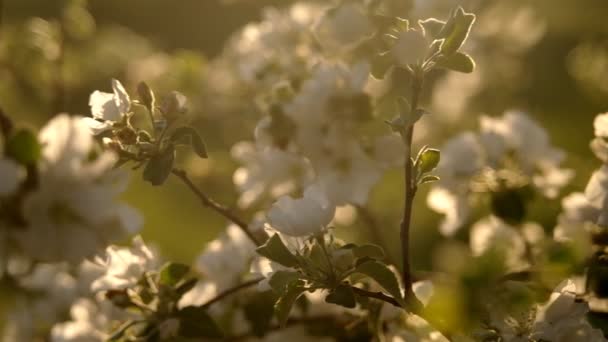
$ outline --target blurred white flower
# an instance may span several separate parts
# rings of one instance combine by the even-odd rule
[[[323,231],[334,217],[335,207],[327,198],[316,185],[307,188],[302,198],[295,199],[287,196],[280,197],[273,205],[270,209],[267,215],[269,223],[276,230],[286,235],[296,237],[302,237],[315,234]]]
[[[352,3],[345,3],[337,7],[326,11],[314,28],[317,38],[324,47],[331,51],[344,51],[355,47],[366,38],[370,36],[373,31],[373,27],[362,6],[354,2]]]
[[[18,188],[25,175],[25,171],[24,168],[12,160],[8,159],[0,159],[0,196],[7,196],[15,192]]]
[[[582,342],[605,341],[602,331],[591,326],[587,320],[586,315],[589,310],[588,304],[583,301],[577,300],[578,289],[572,280],[568,279],[562,282],[554,291],[547,302],[539,308],[530,337],[536,340],[542,340],[560,342]]]
[[[491,251],[499,253],[504,259],[506,267],[513,272],[523,268],[528,264],[525,260],[526,250],[526,243],[522,235],[518,232],[517,228],[507,224],[498,218],[491,216],[479,221],[472,226],[470,236],[470,248],[474,256],[479,256]]]
[[[400,66],[405,67],[419,63],[421,63],[427,55],[429,48],[429,44],[422,31],[411,29],[409,30],[400,32],[396,35],[397,40],[391,51],[394,58]]]
[[[90,97],[89,102],[91,109],[92,118],[87,117],[82,119],[89,127],[94,134],[98,134],[112,128],[113,124],[121,121],[129,111],[131,106],[130,98],[123,85],[117,80],[113,78],[112,83],[113,93],[107,93],[99,91],[93,92]]]
[[[99,152],[95,150],[93,137],[80,117],[73,117],[63,114],[51,120],[39,133],[39,139],[43,147],[41,161],[39,167],[39,187],[24,198],[23,213],[27,221],[27,227],[16,233],[22,249],[33,259],[50,262],[61,261],[68,261],[76,264],[106,247],[108,243],[122,239],[138,230],[142,223],[142,218],[134,209],[118,201],[120,194],[126,190],[127,175],[113,168],[117,158],[112,152]]]
[[[306,160],[296,154],[275,147],[247,142],[241,142],[234,145],[231,150],[232,157],[243,165],[234,172],[233,181],[241,193],[239,200],[239,207],[248,208],[266,196],[272,199],[288,194],[298,189],[303,183],[307,182],[312,178],[310,166]]]
[[[107,311],[111,311],[112,302],[104,301],[99,303],[87,298],[79,298],[70,309],[70,316],[71,320],[54,325],[51,331],[50,337],[50,341],[55,342],[82,342],[103,341],[108,339],[110,331],[106,331],[112,327],[111,317],[108,317],[101,307],[105,307]]]
[[[599,213],[596,223],[601,226],[608,227],[608,165],[603,165],[600,169],[594,172],[585,190],[585,195],[590,205],[600,212]]]
[[[92,291],[97,292],[101,291],[125,289],[136,285],[147,272],[155,270],[160,266],[160,261],[157,255],[149,248],[145,244],[143,240],[140,236],[136,236],[132,242],[133,247],[125,247],[109,246],[106,250],[105,259],[98,258],[96,262],[104,268],[105,273],[102,275],[91,284]]]
[[[214,283],[218,291],[223,291],[237,284],[245,273],[250,267],[250,263],[255,254],[255,246],[252,241],[248,238],[238,226],[231,224],[220,237],[208,243],[204,251],[198,256],[196,264],[196,269],[204,275],[205,281]]]

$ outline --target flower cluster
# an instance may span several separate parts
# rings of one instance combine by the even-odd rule
[[[476,66],[466,44],[477,17],[457,6],[444,19],[407,20],[409,7],[396,0],[345,0],[328,3],[300,2],[281,10],[267,9],[261,22],[248,25],[232,37],[219,57],[211,63],[207,81],[219,95],[208,104],[224,113],[256,112],[252,138],[234,144],[229,153],[238,164],[231,177],[237,191],[236,210],[217,202],[183,170],[176,167],[179,146],[186,146],[200,158],[208,158],[207,147],[189,117],[187,97],[176,90],[161,98],[143,81],[132,89],[114,78],[110,92],[95,91],[89,96],[90,117],[56,115],[37,133],[17,126],[0,111],[0,285],[10,286],[18,299],[8,318],[3,337],[8,341],[104,341],[244,340],[251,341],[317,340],[440,341],[605,341],[596,313],[605,312],[608,289],[608,113],[596,116],[591,149],[603,165],[592,174],[585,190],[564,197],[555,228],[536,222],[530,212],[533,201],[556,201],[575,173],[563,167],[566,154],[552,145],[547,130],[525,113],[511,110],[499,117],[481,116],[478,131],[466,131],[447,141],[441,149],[416,146],[420,139],[428,139],[439,119],[421,104],[430,98],[433,111],[462,111],[473,95],[448,91],[450,82],[460,86],[460,76],[473,73]],[[193,265],[165,261],[136,234],[144,223],[138,212],[119,200],[127,187],[127,165],[143,170],[142,179],[157,187],[175,175],[204,206],[229,221],[219,236],[206,243]],[[341,226],[357,227],[365,220],[377,238],[395,223],[367,211],[374,190],[387,174],[403,173],[403,183],[389,190],[404,200],[398,241],[351,242]],[[503,32],[490,24],[500,7],[488,6],[482,10],[480,39],[511,41],[512,56],[537,42],[544,30],[529,9],[516,7],[508,17],[518,19]],[[427,205],[445,217],[437,230],[443,238],[428,250],[428,260],[411,260],[411,250],[420,247],[410,241],[416,196],[430,183]],[[345,212],[360,214],[361,221],[343,220]],[[472,93],[480,90],[480,79],[465,86]],[[425,13],[426,7],[417,1],[412,13]],[[430,272],[413,271],[428,263]],[[391,253],[398,244],[399,260]],[[430,97],[422,95],[428,89],[434,90]],[[115,244],[129,239],[127,247]],[[521,39],[521,29],[530,34]]]

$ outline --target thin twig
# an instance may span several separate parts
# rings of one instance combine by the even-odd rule
[[[240,291],[253,286],[254,286],[266,278],[258,278],[245,282],[227,290],[219,294],[215,297],[201,306],[206,309],[215,303],[220,301]]]
[[[352,286],[351,288],[355,294],[359,295],[359,296],[377,299],[390,304],[397,307],[402,308],[402,307],[396,299],[381,292],[375,292],[369,291],[356,287]]]
[[[247,223],[233,213],[226,207],[216,202],[210,198],[198,188],[190,179],[185,171],[173,168],[172,173],[188,186],[193,193],[197,196],[203,205],[215,211],[237,225],[248,237],[256,246],[261,246],[261,243],[250,230]]]
[[[412,287],[412,280],[410,260],[410,245],[409,240],[412,215],[413,203],[417,187],[413,179],[412,146],[414,131],[414,123],[407,130],[405,136],[405,152],[404,175],[404,186],[405,202],[403,212],[403,216],[400,229],[401,240],[402,260],[403,266],[402,277],[405,293],[405,299],[414,298]],[[418,71],[414,71],[414,77],[412,81],[411,109],[412,113],[418,109],[420,94],[422,88],[423,78],[422,72]]]

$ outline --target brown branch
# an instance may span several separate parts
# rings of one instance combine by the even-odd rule
[[[381,292],[374,292],[362,289],[357,287],[351,286],[351,288],[355,294],[359,295],[359,296],[377,299],[390,304],[399,308],[403,308],[402,307],[396,299]]]
[[[413,298],[411,266],[410,263],[410,242],[409,240],[414,198],[417,190],[417,186],[414,181],[412,157],[412,146],[414,131],[414,123],[407,130],[404,137],[405,142],[404,185],[405,202],[403,210],[403,215],[400,228],[403,270],[402,271],[402,279],[404,287],[406,299]],[[423,82],[423,73],[415,70],[412,82],[411,111],[413,112],[418,109],[420,95]]]
[[[240,291],[258,284],[260,282],[266,278],[258,278],[245,282],[227,290],[219,294],[201,306],[204,308],[208,308],[215,303],[220,301],[236,293],[240,292]]]
[[[173,168],[172,173],[188,186],[192,192],[196,195],[204,206],[213,210],[226,218],[238,226],[256,246],[261,246],[261,243],[250,230],[247,223],[236,215],[228,208],[216,202],[199,189],[197,187],[188,176],[185,171]]]

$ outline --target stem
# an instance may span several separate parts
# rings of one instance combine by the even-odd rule
[[[412,144],[414,132],[414,123],[406,131],[404,137],[405,147],[404,180],[404,186],[405,202],[403,210],[403,216],[400,228],[403,272],[402,270],[402,281],[404,286],[405,298],[414,298],[412,287],[412,278],[410,260],[410,246],[409,239],[413,205],[413,201],[417,190],[417,186],[414,181],[413,176],[412,149]],[[418,108],[423,81],[423,72],[414,69],[412,83],[411,106],[411,112],[416,111]]]
[[[193,193],[197,196],[203,205],[215,211],[237,225],[248,237],[256,246],[261,246],[261,243],[249,229],[248,224],[233,213],[226,207],[214,201],[199,189],[196,186],[190,179],[185,171],[173,168],[172,173],[188,186]]]
[[[396,300],[392,297],[385,294],[381,292],[374,292],[365,290],[357,287],[351,286],[351,288],[355,294],[359,295],[359,296],[377,299],[390,304],[396,307],[401,308],[403,308],[402,307],[397,300]]]
[[[206,303],[201,306],[206,309],[215,303],[220,301],[244,289],[248,288],[257,284],[266,278],[257,278],[252,280],[248,281],[229,289],[219,294],[215,297]]]

